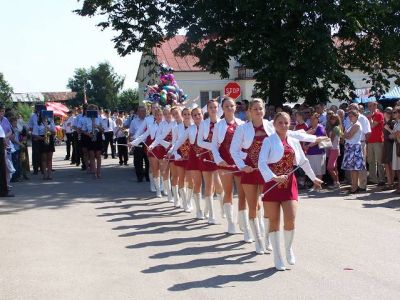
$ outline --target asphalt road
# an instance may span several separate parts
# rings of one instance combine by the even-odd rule
[[[133,166],[120,167],[117,160],[108,159],[104,161],[103,179],[95,180],[78,169],[63,161],[65,147],[58,147],[55,156],[55,172],[53,181],[42,181],[36,175],[28,182],[14,184],[15,198],[0,198],[0,299],[233,299],[400,299],[400,199],[390,192],[345,196],[336,192],[305,194],[301,196],[294,247],[297,265],[284,272],[275,272],[272,255],[255,256],[254,245],[241,243],[241,235],[229,236],[224,233],[225,225],[210,225],[194,219],[194,213],[188,214],[174,208],[163,199],[152,198],[147,183],[135,183]]]

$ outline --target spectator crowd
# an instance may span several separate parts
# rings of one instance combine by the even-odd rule
[[[304,104],[296,104],[292,106],[280,106],[266,105],[265,119],[272,120],[277,112],[285,111],[291,116],[291,129],[304,131],[317,136],[327,136],[332,141],[323,147],[315,143],[302,142],[302,147],[316,176],[325,182],[324,188],[339,189],[347,182],[350,186],[348,193],[366,192],[368,186],[374,185],[383,190],[392,190],[400,195],[400,107],[400,103],[385,107],[375,101],[363,104],[356,103],[326,106],[322,104],[311,106]],[[106,110],[99,110],[103,132],[103,145],[101,153],[105,160],[110,156],[119,160],[119,166],[128,166],[129,154],[133,154],[135,170],[138,181],[148,180],[148,160],[142,148],[134,147],[130,152],[126,144],[133,139],[136,132],[143,122],[148,112],[144,106],[140,106],[136,111],[124,112]],[[39,112],[33,112],[30,121],[26,122],[11,109],[0,106],[0,128],[4,133],[4,146],[6,166],[7,190],[11,190],[12,183],[29,180],[30,166],[31,161],[34,175],[38,174],[41,168],[41,160],[33,141],[31,160],[28,154],[28,142]],[[88,162],[80,144],[79,121],[87,107],[77,107],[68,112],[68,117],[63,120],[62,128],[66,147],[66,160],[70,160],[71,165],[81,166],[82,170],[86,170]],[[237,101],[236,117],[247,122],[250,118],[248,112],[249,100]],[[297,175],[299,188],[314,188],[300,169]]]

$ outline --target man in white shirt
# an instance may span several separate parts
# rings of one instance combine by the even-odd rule
[[[149,182],[149,161],[147,156],[145,152],[143,143],[137,147],[135,147],[133,152],[134,156],[134,162],[135,170],[138,182],[142,182],[144,178]],[[145,121],[146,115],[146,108],[143,106],[139,106],[137,110],[137,116],[132,121],[129,128],[129,137],[132,141],[135,134]],[[143,161],[145,165],[145,169],[143,171]]]
[[[110,116],[110,112],[108,109],[104,110],[104,116],[102,120],[102,126],[104,130],[104,138],[103,151],[104,159],[108,159],[108,145],[110,145],[111,149],[111,154],[113,159],[116,158],[115,153],[115,146],[113,141],[114,139],[114,133],[115,121]]]
[[[361,130],[363,133],[361,144],[363,150],[363,154],[364,162],[366,162],[367,158],[366,140],[368,140],[369,136],[371,133],[371,128],[370,123],[367,117],[360,113],[359,113],[358,121],[359,121],[361,126]],[[359,188],[362,192],[367,190],[367,181],[368,173],[366,169],[359,172]],[[348,106],[348,111],[353,110],[355,110],[359,112],[359,107],[357,103],[353,103]],[[348,117],[347,116],[343,123],[343,124],[346,130],[351,124]]]

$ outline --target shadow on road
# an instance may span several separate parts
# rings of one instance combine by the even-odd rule
[[[265,279],[273,275],[278,271],[274,268],[270,268],[266,269],[246,272],[241,274],[227,275],[220,275],[202,280],[176,284],[167,289],[173,291],[183,291],[198,288],[223,288],[225,285],[236,282],[251,282],[260,281]]]

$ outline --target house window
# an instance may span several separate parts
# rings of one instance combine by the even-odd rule
[[[204,107],[206,104],[208,100],[213,99],[220,96],[221,94],[221,92],[219,91],[201,91],[200,94],[200,101],[201,107]]]

